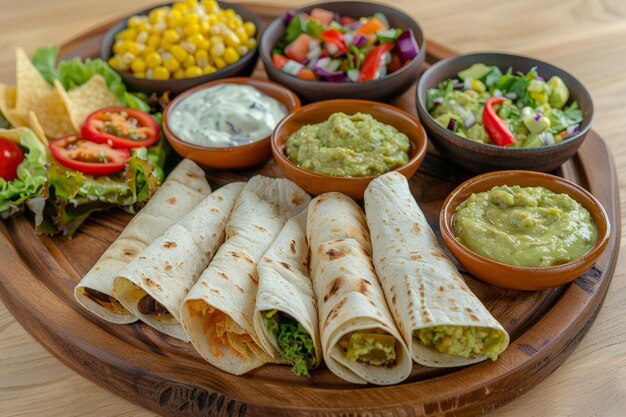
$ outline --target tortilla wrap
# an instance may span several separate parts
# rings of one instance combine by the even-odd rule
[[[165,233],[155,240],[121,271],[117,275],[113,284],[114,294],[123,306],[145,323],[166,334],[184,341],[189,340],[180,323],[180,308],[184,299],[202,272],[207,266],[224,239],[224,228],[237,198],[244,187],[244,183],[232,183],[222,187],[204,199],[180,221],[169,228]],[[149,312],[142,312],[138,303],[148,295],[166,309],[156,307]]]
[[[508,345],[509,337],[505,330],[471,291],[454,265],[440,247],[434,234],[410,192],[406,178],[400,174],[392,172],[381,176],[370,183],[364,197],[367,220],[373,239],[374,264],[396,323],[410,349],[414,360],[423,365],[437,367],[463,366],[485,360],[485,355],[472,354],[467,357],[439,352],[432,347],[424,345],[413,333],[422,329],[432,329],[436,326],[452,326],[469,330],[483,328],[497,335],[500,340],[494,347],[500,354]]]
[[[117,238],[76,286],[74,293],[76,300],[89,311],[108,321],[119,324],[131,323],[138,320],[113,297],[113,281],[119,272],[147,246],[186,214],[211,192],[203,170],[191,160],[183,159],[169,175],[161,186],[147,203],[133,218]],[[84,291],[87,289],[94,290],[108,297],[109,302],[92,296]]]
[[[306,239],[306,227],[307,211],[303,210],[300,214],[290,219],[285,225],[276,239],[264,255],[257,267],[257,271],[259,279],[254,318],[254,327],[262,347],[275,359],[294,364],[294,372],[298,372],[298,360],[294,358],[287,360],[277,341],[277,337],[269,331],[265,312],[275,310],[281,314],[281,318],[297,323],[308,333],[313,347],[313,357],[300,359],[301,365],[308,369],[317,367],[321,361],[321,350],[318,325],[317,308],[308,268],[308,247]]]
[[[412,363],[408,349],[391,316],[381,287],[374,270],[369,250],[371,245],[363,211],[351,198],[339,193],[326,193],[316,198],[309,204],[307,227],[307,236],[311,244],[310,255],[311,276],[317,300],[323,356],[328,368],[339,377],[353,383],[370,383],[384,385],[398,383],[407,378],[411,371]],[[394,354],[386,359],[389,363],[373,364],[359,358],[349,359],[345,344],[347,338],[369,333],[382,333],[390,341]]]
[[[253,324],[258,279],[257,265],[265,252],[279,233],[287,220],[304,209],[310,200],[308,194],[289,180],[255,176],[248,182],[237,202],[226,228],[226,240],[185,300],[181,313],[182,322],[191,341],[198,351],[208,362],[225,371],[237,375],[242,374],[260,366],[272,359],[260,346]]]

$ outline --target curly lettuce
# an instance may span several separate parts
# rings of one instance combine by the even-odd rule
[[[309,376],[309,370],[317,365],[313,341],[309,334],[297,321],[285,314],[276,310],[270,310],[262,313],[266,321],[266,325],[269,333],[277,340],[278,346],[284,357],[288,361],[293,365],[292,370],[296,375]]]
[[[22,210],[25,202],[29,199],[38,196],[41,192],[46,182],[46,166],[49,161],[49,154],[47,148],[30,129],[20,129],[6,132],[19,132],[18,143],[24,151],[24,159],[17,169],[17,177],[11,181],[7,181],[0,177],[0,217],[4,219]],[[0,132],[0,136],[7,137],[11,136]]]

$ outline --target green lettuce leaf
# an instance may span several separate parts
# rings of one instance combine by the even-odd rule
[[[25,129],[20,136],[19,145],[25,150],[23,162],[17,167],[17,177],[9,182],[0,177],[0,217],[7,218],[13,214],[23,209],[23,203],[29,199],[38,196],[46,183],[46,166],[50,160],[50,155],[47,148],[36,136],[31,130]]]
[[[547,115],[551,122],[550,131],[551,133],[556,134],[566,129],[570,126],[581,123],[583,119],[583,113],[576,101],[568,107],[561,109],[553,108],[548,111]]]
[[[263,313],[269,333],[276,338],[279,348],[283,354],[284,358],[293,365],[292,370],[296,375],[309,376],[309,369],[316,365],[316,359],[313,341],[307,331],[295,320],[287,315],[275,310],[270,310]]]

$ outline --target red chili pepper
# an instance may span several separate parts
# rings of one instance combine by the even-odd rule
[[[380,66],[381,59],[382,55],[391,50],[395,45],[391,42],[386,42],[371,50],[365,57],[362,64],[358,80],[359,82],[366,81],[374,79],[376,73]]]
[[[501,146],[505,146],[516,142],[514,135],[510,132],[505,121],[498,116],[492,105],[504,103],[507,99],[500,97],[491,97],[485,104],[483,111],[483,124],[487,132],[496,145]]]
[[[343,34],[336,29],[328,29],[321,33],[321,37],[324,42],[328,43],[333,44],[337,47],[338,51],[338,55],[344,54],[348,49],[348,48],[344,40]]]

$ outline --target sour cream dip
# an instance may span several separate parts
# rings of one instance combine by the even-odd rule
[[[224,83],[196,91],[185,97],[173,110],[168,119],[168,125],[172,132],[182,140],[189,143],[207,147],[226,147],[243,145],[257,141],[269,135],[288,112],[287,108],[279,101],[251,86],[239,84]]]

